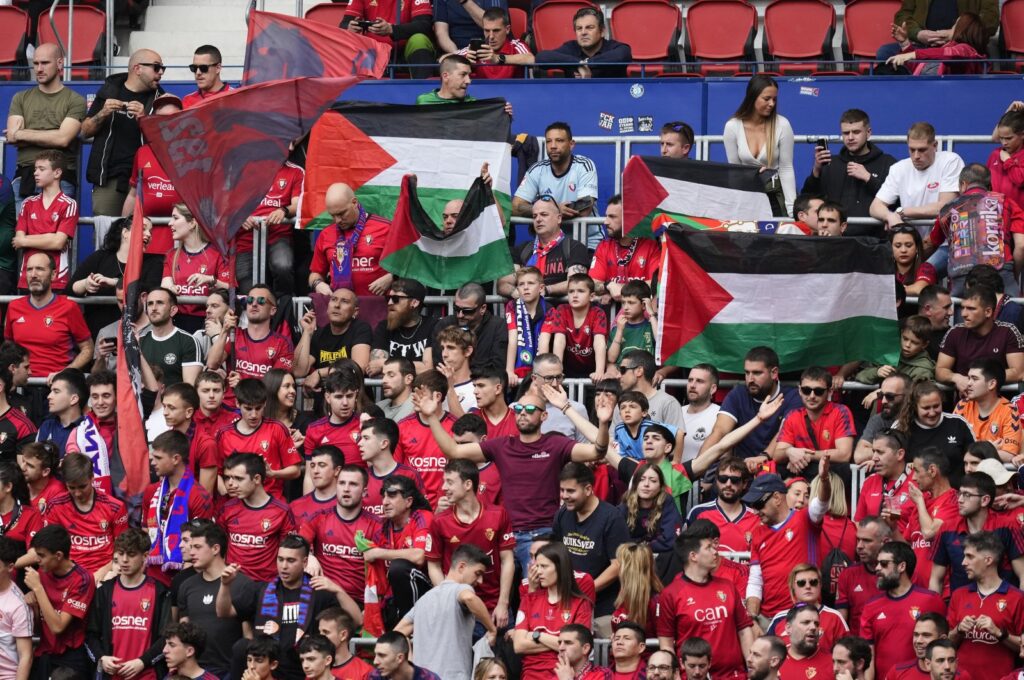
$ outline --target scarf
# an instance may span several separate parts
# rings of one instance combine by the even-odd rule
[[[108,494],[113,494],[110,466],[110,452],[108,446],[91,414],[85,417],[73,433],[75,443],[77,450],[92,459],[94,476],[94,486]]]
[[[516,354],[515,371],[520,377],[524,377],[531,371],[536,352],[536,348],[542,325],[548,310],[548,306],[546,301],[543,297],[538,300],[538,321],[534,324],[531,320],[526,303],[521,299],[516,300],[517,346]]]
[[[367,634],[378,637],[386,632],[383,617],[383,602],[387,594],[389,585],[387,579],[386,567],[381,559],[371,562],[364,562],[365,571],[363,628]],[[379,546],[365,535],[364,531],[360,529],[356,532],[354,540],[357,550],[362,553]]]
[[[265,589],[262,599],[260,613],[267,621],[263,628],[265,633],[279,640],[279,636],[284,604],[278,596],[278,587],[281,582],[278,578],[270,582]],[[311,606],[314,591],[309,574],[303,574],[298,605],[298,616],[296,622],[296,645],[301,638],[310,622]]]
[[[12,529],[16,527],[23,513],[24,507],[20,501],[15,500],[15,505],[11,513],[11,518],[5,525],[3,522],[1,517],[0,519],[0,537],[4,536]]]
[[[151,510],[156,526],[149,529],[153,546],[147,562],[151,565],[160,565],[163,571],[180,570],[185,566],[180,547],[181,527],[189,521],[188,502],[194,483],[194,478],[190,467],[186,466],[183,476],[176,489],[170,489],[168,477],[163,478],[156,492],[151,499]]]
[[[539,237],[535,238],[532,254],[525,264],[528,266],[534,266],[541,270],[542,273],[545,272],[547,255],[556,247],[561,244],[565,237],[565,232],[559,231],[558,236],[552,241],[546,245],[541,245]]]
[[[362,232],[366,225],[368,214],[360,203],[358,217],[351,236],[347,239],[339,227],[339,236],[336,242],[336,257],[332,263],[331,284],[332,289],[344,288],[353,289],[352,272],[352,256]]]

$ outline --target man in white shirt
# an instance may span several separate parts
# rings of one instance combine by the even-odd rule
[[[681,461],[685,462],[694,459],[699,453],[704,441],[714,428],[720,406],[711,401],[718,388],[719,382],[719,374],[716,368],[709,364],[699,364],[691,369],[687,382],[687,407],[681,412],[686,433]]]

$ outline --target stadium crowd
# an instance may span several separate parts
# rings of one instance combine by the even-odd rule
[[[891,243],[900,303],[900,359],[896,366],[859,362],[787,373],[773,347],[750,347],[736,386],[727,390],[715,365],[659,366],[654,358],[660,243],[623,234],[621,196],[606,198],[605,225],[578,242],[564,228],[573,218],[597,214],[597,164],[576,152],[569,125],[553,121],[544,132],[546,159],[527,168],[511,210],[532,220],[530,239],[511,245],[515,273],[491,285],[467,281],[454,292],[451,315],[428,307],[424,284],[386,272],[379,263],[390,216],[369,214],[347,184],[332,184],[325,199],[333,224],[311,239],[291,226],[303,185],[303,168],[287,161],[238,237],[236,266],[215,250],[138,131],[139,117],[168,114],[228,91],[215,46],[197,48],[192,67],[198,90],[182,100],[158,87],[165,66],[150,49],[132,54],[128,73],[107,78],[90,105],[61,82],[61,49],[43,44],[34,51],[37,85],[18,94],[10,109],[5,138],[19,150],[14,182],[0,184],[0,268],[3,292],[21,295],[5,310],[0,365],[0,679],[352,679],[453,680],[820,678],[888,680],[1023,677],[1024,631],[1024,484],[1019,411],[1002,389],[1024,375],[1024,308],[1014,302],[1024,261],[1024,102],[1012,102],[992,133],[1000,144],[983,166],[938,149],[933,126],[916,122],[907,133],[907,158],[898,161],[872,145],[869,114],[850,108],[838,121],[843,144],[836,154],[822,144],[799,194],[792,162],[793,129],[778,111],[778,86],[767,76],[755,76],[724,133],[730,161],[775,170],[792,217],[820,236],[873,238]],[[117,426],[118,311],[70,299],[115,295],[122,306],[133,210],[139,196],[156,224],[148,224],[135,331],[141,348],[151,485],[140,495],[127,494]],[[440,85],[419,103],[458,105],[484,61],[513,71],[533,58],[507,39],[505,12],[460,0],[434,28],[443,57]],[[352,29],[404,42],[408,64],[436,59],[413,2],[394,27],[386,5],[351,3]],[[87,174],[94,215],[113,217],[102,247],[80,263],[70,258],[79,218],[75,181],[80,137],[94,139]],[[575,18],[580,76],[597,75],[604,18],[585,11]],[[686,159],[695,143],[692,127],[676,120],[660,127],[661,155]],[[267,229],[267,271],[254,276],[251,257],[255,228]],[[988,241],[956,227],[963,213],[982,213]],[[467,51],[465,26],[480,24],[488,45]],[[444,207],[444,227],[451,228],[463,206],[457,199]],[[291,298],[308,293],[314,304],[296,319]],[[842,389],[847,380],[878,385],[868,396]],[[504,320],[486,300],[491,292],[504,296]],[[607,666],[596,665],[597,640],[607,640]],[[912,38],[934,45],[930,29],[915,27]],[[846,225],[850,217],[875,217],[878,226]],[[855,495],[853,464],[869,473]],[[934,220],[923,232],[905,221]],[[376,402],[366,379],[380,380]]]

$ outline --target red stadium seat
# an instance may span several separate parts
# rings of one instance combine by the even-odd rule
[[[73,34],[71,42],[71,66],[93,65],[101,63],[105,57],[106,33],[106,15],[102,10],[88,6],[76,6],[73,10]],[[57,42],[57,34],[66,50],[68,43],[68,30],[69,6],[58,6],[53,14],[57,32],[56,36],[50,22],[48,13],[41,14],[38,19],[38,34],[40,43]],[[73,69],[72,73],[73,77],[91,77],[87,69]]]
[[[612,9],[610,23],[612,38],[630,45],[634,61],[642,62],[678,61],[678,52],[677,45],[682,28],[682,16],[678,7],[664,0],[623,0]],[[631,66],[626,69],[629,76],[639,75],[642,71],[650,76],[664,71],[664,65],[643,67]]]
[[[775,60],[797,61],[812,60],[804,63],[775,65],[782,73],[807,72],[820,68],[818,61],[828,61],[835,22],[835,11],[832,5],[824,0],[773,0],[765,9],[765,31],[768,55]]]
[[[1019,59],[1024,59],[1024,0],[1007,0],[1002,8],[1001,23],[1001,36],[1007,55]],[[1015,67],[1018,71],[1024,68],[1024,64],[1017,63]]]
[[[556,49],[566,42],[575,39],[575,33],[573,25],[573,17],[578,10],[585,8],[598,8],[591,3],[583,0],[547,0],[535,8],[533,15],[533,28],[534,44],[537,51]]]
[[[15,66],[24,64],[26,37],[30,30],[30,20],[28,14],[20,9],[10,6],[0,6],[0,66]],[[9,68],[0,68],[0,78],[7,80],[15,79],[15,71]]]
[[[687,54],[699,62],[700,73],[727,75],[743,70],[739,64],[717,64],[713,62],[753,61],[753,40],[757,26],[757,13],[753,5],[745,0],[697,0],[689,8],[686,16],[688,39]]]
[[[510,7],[508,11],[511,25],[512,36],[517,39],[522,40],[527,32],[527,26],[528,16],[526,10],[519,8]]]
[[[341,22],[347,7],[347,3],[338,3],[328,2],[315,5],[306,11],[304,17],[309,20],[337,27]]]
[[[892,41],[891,27],[895,14],[900,8],[900,0],[849,0],[845,8],[844,20],[845,30],[844,51],[848,58],[874,60],[879,46]],[[862,72],[867,71],[871,65],[859,62],[855,67]]]

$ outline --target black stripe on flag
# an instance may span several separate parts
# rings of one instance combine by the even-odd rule
[[[505,101],[501,99],[488,99],[455,104],[419,105],[402,105],[365,102],[338,102],[332,108],[370,137],[418,138],[425,139],[493,142],[496,138],[496,131],[504,130],[503,137],[508,138],[511,120],[504,112]]]
[[[654,176],[668,178],[683,182],[719,187],[725,189],[761,193],[765,193],[765,186],[758,176],[758,169],[753,167],[707,161],[702,161],[687,159],[674,159],[657,156],[642,156],[641,158]]]
[[[697,230],[680,225],[670,225],[667,236],[707,273],[739,273],[755,275],[788,274],[831,274],[854,273],[893,275],[896,269],[889,243],[866,238],[740,233]]]

